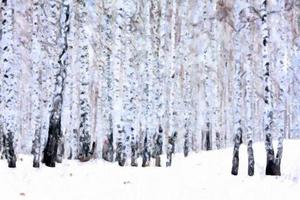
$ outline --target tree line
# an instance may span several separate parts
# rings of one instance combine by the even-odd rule
[[[257,141],[265,141],[267,161],[266,168],[266,175],[280,175],[280,166],[283,149],[283,138],[299,138],[300,119],[299,88],[299,30],[300,2],[296,0],[261,1],[249,0],[186,0],[26,0],[1,1],[1,18],[0,119],[0,154],[7,159],[9,167],[16,167],[17,154],[33,154],[33,167],[39,167],[41,162],[52,168],[64,159],[76,159],[83,161],[98,158],[124,165],[138,166],[138,158],[142,158],[142,165],[171,166],[172,156],[175,152],[183,152],[186,157],[193,151],[219,149],[234,145],[232,174],[237,176],[239,164],[239,147],[245,140],[248,151],[248,175],[254,175],[254,157],[252,144]],[[273,138],[278,138],[277,151],[276,155],[272,142]],[[161,155],[166,154],[166,163],[162,163]]]

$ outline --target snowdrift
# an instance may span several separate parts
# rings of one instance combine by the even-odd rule
[[[110,163],[100,160],[83,163],[76,161],[64,160],[62,164],[58,164],[56,168],[50,168],[43,166],[39,169],[32,168],[32,156],[24,155],[19,155],[16,169],[9,169],[5,160],[0,160],[0,183],[1,199],[8,200],[24,199],[37,200],[54,200],[58,199],[87,200],[111,199],[118,200],[153,200],[157,199],[170,200],[242,200],[247,200],[262,199],[266,200],[287,199],[291,200],[300,198],[300,140],[284,141],[284,151],[282,163],[282,177],[268,177],[264,175],[265,165],[265,152],[263,143],[254,144],[255,164],[255,174],[252,178],[247,176],[247,159],[246,146],[242,144],[240,154],[240,168],[238,177],[230,175],[232,155],[232,148],[207,152],[203,152],[192,154],[186,159],[180,154],[175,155],[172,167],[168,168],[162,167],[161,168],[153,167],[144,168],[140,167],[120,167],[115,163]]]

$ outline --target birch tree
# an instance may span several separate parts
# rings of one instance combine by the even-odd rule
[[[123,92],[124,97],[123,100],[123,104],[121,120],[122,125],[123,129],[124,138],[122,150],[123,158],[122,164],[124,165],[127,159],[131,158],[131,166],[137,166],[136,157],[136,141],[135,143],[136,132],[134,124],[135,124],[136,98],[136,75],[137,77],[136,70],[134,63],[135,58],[134,51],[134,46],[132,36],[136,29],[133,20],[135,17],[137,6],[135,1],[134,0],[123,2],[122,12],[124,20],[124,37],[125,54],[124,69]]]
[[[2,31],[1,48],[3,49],[2,56],[1,60],[3,69],[3,95],[4,111],[5,115],[3,115],[4,121],[3,141],[4,147],[5,156],[8,162],[8,167],[12,168],[16,168],[16,160],[15,147],[16,143],[15,138],[19,131],[17,119],[18,111],[17,104],[18,106],[18,89],[17,91],[18,83],[18,75],[19,67],[14,65],[14,42],[13,34],[14,16],[14,5],[12,1],[3,0],[1,9],[2,17]]]
[[[210,40],[209,35],[209,31],[208,33],[209,27],[208,4],[207,0],[204,1],[203,2],[203,30],[204,32],[207,36],[207,43],[206,43],[203,51],[203,55],[204,63],[203,62],[204,68],[204,88],[205,108],[205,116],[204,129],[202,133],[202,149],[209,150],[213,149],[212,148],[212,131],[211,112],[211,106],[212,106],[210,101],[211,95],[210,97],[211,89],[210,68],[208,61],[210,60],[209,55],[208,57]]]
[[[42,84],[41,79],[41,70],[40,66],[41,64],[40,59],[40,54],[41,50],[40,45],[40,38],[39,34],[40,34],[39,24],[40,24],[39,20],[41,7],[39,1],[33,1],[32,10],[33,10],[32,17],[32,27],[33,25],[32,31],[33,35],[32,36],[32,73],[32,86],[33,84],[32,91],[33,111],[34,120],[33,121],[34,125],[33,126],[33,138],[32,153],[34,157],[33,163],[33,167],[40,167],[40,160],[41,140],[41,126],[42,122],[41,119],[42,115],[41,102],[41,89]]]
[[[274,150],[273,148],[272,137],[273,115],[273,110],[272,103],[273,99],[271,91],[270,69],[271,65],[269,55],[268,47],[270,35],[269,36],[268,19],[268,0],[263,0],[261,3],[261,27],[262,33],[261,31],[262,37],[262,63],[264,67],[264,100],[265,104],[264,111],[264,121],[265,141],[265,145],[267,156],[266,171],[266,175],[279,175],[279,172],[275,162]]]
[[[111,49],[113,41],[113,35],[112,24],[113,24],[111,4],[104,1],[102,1],[103,12],[102,27],[101,27],[104,33],[102,42],[104,50],[104,70],[105,82],[103,90],[104,90],[103,94],[105,99],[104,110],[105,108],[105,116],[107,124],[106,127],[106,137],[104,140],[102,155],[103,158],[108,161],[113,162],[114,149],[113,144],[114,140],[113,127],[113,81],[112,58],[112,49]]]
[[[192,125],[193,127],[192,120],[192,84],[191,80],[192,72],[192,64],[193,60],[191,60],[191,53],[189,50],[191,39],[190,28],[189,23],[190,17],[189,13],[190,5],[188,1],[184,2],[181,2],[180,7],[181,7],[180,12],[180,18],[182,19],[181,28],[181,36],[180,41],[181,49],[180,47],[182,57],[182,61],[181,65],[183,66],[183,103],[184,111],[183,115],[184,125],[184,143],[183,147],[184,155],[187,157],[191,149],[192,131]]]
[[[276,175],[281,175],[281,162],[283,151],[283,143],[285,128],[286,119],[285,115],[286,111],[286,98],[287,82],[286,78],[288,66],[285,65],[289,64],[287,62],[286,56],[287,48],[286,50],[287,44],[287,37],[288,29],[286,25],[287,22],[285,18],[286,13],[286,9],[288,9],[289,3],[288,5],[284,0],[278,2],[278,6],[281,11],[280,14],[280,20],[279,27],[280,39],[281,37],[279,48],[277,51],[278,58],[276,64],[276,68],[279,68],[279,93],[278,102],[277,121],[276,125],[279,131],[278,136],[277,154],[274,160],[276,168],[275,176]]]
[[[157,116],[159,121],[158,133],[156,139],[156,145],[155,149],[156,153],[156,166],[161,166],[161,159],[159,155],[166,152],[163,147],[168,144],[166,135],[171,135],[169,134],[170,128],[169,117],[170,113],[169,106],[170,106],[169,101],[170,93],[169,86],[170,76],[169,72],[169,68],[167,64],[170,59],[169,55],[170,45],[170,39],[169,35],[171,26],[168,22],[170,18],[169,14],[171,2],[169,1],[160,1],[159,8],[161,10],[155,13],[160,16],[159,25],[159,49],[158,56],[159,62],[157,70],[157,80],[160,84],[160,88],[155,92],[159,97],[156,102],[156,106],[158,110]]]
[[[151,37],[152,33],[151,19],[153,7],[151,7],[151,1],[145,1],[144,5],[145,7],[144,11],[145,29],[146,35],[145,42],[146,52],[145,56],[143,73],[142,77],[143,83],[144,81],[143,88],[143,93],[144,91],[143,98],[143,113],[144,117],[143,122],[143,131],[144,135],[143,138],[142,167],[146,167],[150,165],[151,156],[153,145],[153,141],[152,139],[154,134],[155,128],[152,122],[154,116],[153,113],[153,98],[152,100],[153,94],[153,69],[154,57],[152,47],[152,41]]]
[[[4,153],[3,149],[4,149],[3,139],[4,133],[4,122],[3,115],[1,112],[0,117],[0,157],[2,158],[3,153]],[[0,70],[0,110],[2,111],[4,110],[3,105],[3,80],[3,72],[4,74],[2,67]],[[2,14],[3,10],[2,7],[2,2],[0,2],[0,20],[2,23]],[[0,35],[0,43],[2,46],[2,24],[1,22],[0,27],[1,28]],[[0,50],[0,57],[2,61],[2,47]]]
[[[169,73],[170,73],[169,77],[170,91],[169,107],[170,111],[169,115],[169,123],[170,125],[169,134],[167,138],[167,161],[166,166],[171,166],[172,162],[172,156],[175,152],[175,143],[177,138],[178,132],[177,127],[178,129],[178,123],[177,119],[178,112],[177,108],[178,104],[177,99],[176,100],[178,89],[177,91],[178,85],[177,86],[178,74],[178,64],[176,61],[178,60],[177,55],[177,42],[176,37],[178,33],[177,30],[178,8],[178,4],[177,0],[173,1],[171,9],[172,9],[171,26],[170,31],[171,35],[170,44],[170,63],[171,61],[170,68]]]
[[[240,35],[240,26],[241,26],[238,15],[240,11],[240,8],[238,4],[235,4],[234,12],[235,18],[235,28],[233,36],[233,40],[234,52],[235,54],[233,63],[234,63],[235,74],[234,87],[234,130],[235,134],[234,139],[234,146],[233,155],[232,168],[231,172],[233,176],[238,174],[239,164],[239,149],[242,142],[242,137],[243,131],[242,126],[241,107],[242,107],[241,103],[242,99],[242,71],[241,58],[240,47],[241,49],[240,40],[241,36]]]
[[[79,41],[78,52],[79,58],[78,58],[81,76],[80,81],[80,115],[79,136],[80,134],[79,141],[79,154],[78,156],[81,161],[86,161],[90,159],[92,154],[93,154],[91,146],[91,125],[90,112],[89,87],[89,54],[88,37],[86,28],[88,21],[88,16],[87,6],[85,1],[82,0],[78,2],[78,26],[79,31],[78,36]]]
[[[245,121],[247,141],[248,163],[248,175],[250,176],[254,175],[254,157],[252,143],[253,145],[253,116],[252,112],[253,96],[253,74],[252,70],[251,65],[253,65],[252,58],[251,49],[254,47],[250,44],[254,41],[250,39],[250,42],[248,39],[246,45],[248,46],[246,49],[246,59],[244,64],[246,73],[245,77],[246,81],[246,92],[245,96],[246,106],[246,114]],[[251,34],[253,25],[250,23],[253,23],[253,18],[248,17],[246,23],[248,23],[246,28],[245,35],[246,36]]]
[[[153,52],[153,64],[152,68],[153,74],[153,99],[154,97],[153,105],[154,103],[153,110],[153,114],[156,116],[153,116],[155,120],[151,120],[153,124],[154,134],[154,139],[153,144],[154,142],[153,156],[155,159],[156,166],[161,166],[160,156],[162,153],[163,137],[162,132],[163,134],[162,121],[162,90],[163,84],[155,84],[163,82],[162,77],[162,71],[163,69],[159,59],[160,45],[161,40],[159,35],[161,30],[160,26],[161,24],[160,20],[161,12],[160,2],[156,0],[152,0],[151,3],[150,12],[151,34],[151,40],[152,46],[151,48]]]
[[[121,167],[122,166],[126,163],[123,163],[123,157],[122,152],[124,137],[123,130],[121,126],[121,110],[120,106],[122,101],[121,92],[121,84],[122,82],[121,77],[121,73],[123,69],[123,67],[124,59],[122,55],[124,54],[124,40],[122,34],[123,34],[124,24],[123,13],[123,9],[118,7],[117,5],[114,6],[115,30],[115,37],[113,57],[113,64],[115,67],[114,76],[115,74],[114,85],[114,101],[113,103],[115,107],[114,112],[116,115],[114,116],[114,120],[115,124],[114,129],[117,135],[116,140],[116,155],[115,159]]]
[[[64,88],[66,75],[66,61],[67,57],[66,54],[68,49],[67,36],[69,29],[69,6],[67,1],[62,1],[62,8],[60,26],[60,33],[61,45],[62,49],[59,55],[58,59],[59,69],[55,77],[55,87],[53,99],[52,108],[50,115],[50,119],[49,126],[47,143],[44,150],[43,162],[47,166],[51,167],[55,167],[55,163],[58,159],[58,155],[59,147],[62,143],[62,132],[61,125],[62,109]],[[53,8],[60,6],[55,2],[50,2]]]
[[[77,4],[74,0],[69,0],[64,9],[68,9],[68,28],[69,30],[67,34],[66,41],[68,48],[66,54],[67,59],[65,59],[66,74],[64,96],[63,107],[64,111],[62,117],[62,128],[64,136],[64,153],[68,159],[73,159],[78,158],[79,138],[79,108],[79,97],[80,92],[78,89],[80,84],[78,80],[78,76],[79,70],[76,64],[77,62],[77,53],[76,55],[78,45],[77,42],[77,19],[76,21],[77,13]]]

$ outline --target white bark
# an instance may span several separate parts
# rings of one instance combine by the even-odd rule
[[[4,131],[5,143],[4,141],[5,149],[5,153],[7,157],[9,167],[15,167],[16,165],[15,147],[16,143],[15,139],[17,135],[19,130],[18,117],[18,88],[19,80],[18,82],[19,72],[19,66],[15,65],[14,54],[14,38],[13,34],[14,18],[14,6],[12,1],[2,1],[2,33],[1,48],[3,49],[2,56],[1,60],[4,73],[3,86],[3,91],[4,113]]]
[[[33,117],[33,124],[31,132],[32,132],[32,154],[34,155],[34,159],[33,166],[35,167],[39,167],[40,158],[41,150],[41,139],[42,111],[41,107],[42,103],[41,99],[42,87],[41,89],[42,83],[41,78],[42,74],[41,67],[40,68],[41,62],[41,51],[40,34],[39,23],[40,25],[39,19],[41,10],[41,6],[38,0],[34,0],[32,7],[33,12],[32,19],[32,27],[33,25],[32,31],[33,35],[32,36],[32,47],[31,51],[32,63],[32,81],[31,79],[32,86],[32,90],[31,99],[33,103],[32,115]]]
[[[243,132],[242,125],[242,118],[241,114],[242,108],[242,68],[241,59],[242,59],[240,50],[241,46],[240,44],[241,42],[240,38],[241,38],[240,32],[238,31],[241,25],[240,21],[238,16],[240,11],[239,8],[238,4],[237,4],[234,11],[236,20],[235,23],[235,31],[233,35],[234,57],[235,74],[234,77],[234,95],[233,99],[234,103],[234,135],[235,133],[234,139],[233,164],[231,173],[234,175],[238,175],[239,161],[239,149],[242,142],[242,136]]]
[[[89,88],[90,84],[89,79],[90,81],[90,66],[89,55],[88,32],[87,34],[88,13],[87,6],[85,1],[78,1],[78,38],[79,42],[78,49],[78,66],[80,69],[80,116],[79,135],[80,133],[79,144],[79,160],[86,160],[90,159],[91,147],[91,113]]]

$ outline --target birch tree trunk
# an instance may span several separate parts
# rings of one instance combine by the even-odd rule
[[[62,120],[62,128],[64,135],[64,150],[65,156],[69,159],[78,159],[79,137],[79,108],[79,101],[80,91],[78,90],[79,86],[78,75],[79,70],[76,64],[77,62],[76,58],[77,58],[76,54],[78,45],[76,38],[78,32],[77,27],[77,22],[76,18],[77,14],[77,4],[74,0],[69,0],[62,9],[68,9],[68,28],[69,30],[67,34],[66,41],[68,48],[66,54],[67,59],[65,61],[66,72],[67,74],[65,81],[65,85],[63,107],[64,110]]]
[[[255,65],[254,61],[253,52],[255,39],[254,34],[254,24],[257,18],[255,14],[253,14],[253,2],[249,1],[246,7],[241,10],[239,14],[240,19],[244,26],[241,31],[241,36],[246,38],[240,42],[245,49],[245,53],[244,59],[241,58],[244,64],[245,74],[245,93],[244,97],[245,107],[245,130],[247,141],[248,166],[248,175],[253,177],[254,173],[254,154],[252,145],[253,143],[254,126],[253,123],[254,122],[253,115],[253,105],[254,97],[253,84],[254,80],[253,67]]]
[[[146,50],[146,55],[145,65],[143,73],[144,89],[144,95],[143,99],[144,103],[144,109],[143,111],[145,116],[144,121],[144,136],[143,147],[142,158],[143,158],[142,167],[146,167],[150,165],[151,155],[153,148],[153,141],[152,139],[154,135],[155,130],[155,126],[151,120],[154,120],[153,105],[153,81],[154,53],[152,47],[152,27],[151,20],[153,7],[151,1],[145,1],[145,8],[144,12],[145,18],[145,26],[146,36],[145,40]]]
[[[31,95],[33,103],[33,124],[33,138],[32,153],[34,157],[33,163],[33,167],[39,168],[40,164],[40,160],[41,140],[41,126],[42,122],[41,119],[42,115],[41,102],[41,89],[42,91],[41,72],[40,64],[41,66],[40,58],[41,54],[40,41],[40,35],[39,37],[40,31],[39,26],[40,8],[41,10],[40,4],[38,0],[34,0],[32,8],[33,12],[32,16],[33,26],[32,33],[33,31],[32,52],[32,78],[33,90]]]
[[[166,142],[166,138],[168,138],[170,130],[169,116],[170,116],[169,110],[170,102],[170,77],[169,70],[168,61],[172,59],[169,55],[170,45],[170,37],[169,37],[171,26],[168,22],[170,18],[169,14],[171,2],[168,0],[166,1],[160,1],[160,16],[159,35],[160,39],[158,57],[159,55],[159,59],[160,74],[159,78],[163,88],[158,92],[161,92],[160,100],[161,102],[159,112],[162,111],[159,115],[160,119],[160,125],[158,129],[158,136],[156,140],[157,147],[158,151],[158,154],[163,152],[164,150],[163,146],[169,145],[167,140]],[[161,165],[160,157],[157,156],[156,161],[156,166]]]
[[[153,143],[154,143],[153,156],[155,159],[155,166],[161,166],[160,156],[162,153],[163,138],[162,117],[162,89],[164,86],[162,77],[162,73],[163,67],[160,62],[160,58],[159,55],[161,46],[161,42],[160,35],[162,30],[160,26],[161,26],[161,8],[160,1],[156,0],[152,0],[151,3],[150,12],[151,34],[151,39],[153,55],[153,64],[152,68],[153,74],[153,99],[154,97],[153,115],[154,121],[152,120],[154,132]]]
[[[103,41],[104,55],[104,70],[105,82],[103,90],[104,90],[103,95],[105,95],[105,102],[104,106],[106,123],[107,123],[106,128],[106,137],[104,141],[102,152],[102,158],[110,162],[113,162],[114,150],[113,141],[114,143],[113,124],[113,80],[114,76],[112,68],[112,61],[111,54],[112,56],[112,51],[111,47],[113,43],[113,33],[112,26],[113,22],[112,15],[112,9],[110,4],[102,0],[103,12],[103,18],[102,20],[103,26],[102,28],[104,33],[102,41]]]
[[[78,24],[79,32],[78,36],[79,42],[78,50],[79,56],[79,63],[81,77],[80,80],[80,115],[79,136],[80,134],[79,141],[79,153],[78,157],[80,161],[88,161],[93,154],[93,150],[91,147],[91,125],[90,112],[91,110],[90,105],[89,82],[90,78],[89,53],[88,36],[86,28],[88,21],[88,12],[86,2],[82,0],[78,2],[78,15],[79,19]]]
[[[121,116],[122,107],[121,109],[122,101],[122,77],[121,75],[123,70],[124,60],[123,56],[124,52],[124,48],[123,29],[125,29],[124,25],[123,12],[122,8],[115,6],[114,9],[115,10],[114,15],[115,23],[114,21],[115,27],[115,40],[114,44],[113,63],[114,67],[115,65],[114,76],[115,74],[114,83],[114,113],[117,113],[114,117],[115,126],[114,129],[116,132],[116,156],[115,160],[117,161],[120,166],[124,166],[122,153],[124,137],[123,130],[121,126]]]
[[[4,118],[2,112],[4,109],[3,100],[4,102],[3,89],[3,75],[4,71],[1,67],[0,70],[0,112],[1,110],[0,115],[0,158],[3,159],[4,148],[5,148],[3,143],[4,133]],[[2,48],[2,36],[3,30],[2,32],[3,26],[2,28],[2,23],[0,25],[0,43]],[[3,14],[2,4],[2,0],[0,3],[0,21],[2,22],[2,16],[3,18],[2,12]],[[1,47],[0,53],[1,63],[2,61],[2,49]]]
[[[286,118],[285,119],[286,107],[286,98],[287,82],[286,78],[287,72],[287,67],[286,56],[287,48],[286,50],[287,44],[287,32],[288,30],[286,25],[287,21],[285,20],[286,8],[287,3],[283,0],[279,0],[279,7],[281,11],[280,16],[279,31],[281,35],[281,45],[279,46],[278,55],[278,60],[277,64],[279,68],[280,75],[279,76],[279,98],[278,115],[279,115],[277,119],[278,121],[277,125],[279,133],[278,134],[278,139],[277,152],[275,160],[276,170],[277,168],[276,173],[278,173],[274,175],[281,175],[281,162],[283,150],[283,144],[285,128]]]
[[[136,69],[134,63],[135,58],[136,60],[136,55],[134,55],[134,44],[132,38],[133,35],[136,30],[136,28],[133,22],[135,15],[137,11],[137,6],[135,1],[131,0],[126,0],[128,1],[123,1],[122,13],[124,20],[124,32],[123,30],[125,53],[124,70],[123,93],[124,96],[122,104],[123,105],[122,112],[121,121],[124,133],[124,138],[122,150],[123,157],[122,158],[122,165],[126,164],[127,159],[131,158],[131,166],[137,166],[136,156],[136,131],[134,125],[135,125],[136,101],[137,96],[136,91],[136,82],[137,76]]]
[[[15,142],[15,138],[19,127],[17,122],[18,110],[18,89],[17,91],[18,83],[18,75],[19,67],[14,65],[14,43],[13,36],[14,14],[14,10],[12,1],[3,0],[1,9],[2,11],[2,33],[1,48],[3,49],[2,56],[1,60],[4,73],[3,74],[3,98],[5,115],[3,115],[4,121],[3,141],[4,147],[5,156],[8,162],[8,167],[12,168],[16,168]]]
[[[264,111],[264,121],[265,143],[265,147],[267,156],[266,171],[266,175],[279,175],[278,169],[275,163],[274,152],[272,141],[272,134],[273,116],[273,112],[272,101],[273,101],[271,92],[270,69],[271,66],[270,61],[268,47],[270,35],[269,36],[268,19],[268,5],[267,0],[263,0],[261,6],[261,18],[262,22],[261,26],[262,32],[262,54],[263,60],[262,58],[264,69],[264,100],[265,104]]]
[[[181,2],[180,7],[180,17],[182,20],[180,34],[181,32],[180,45],[181,45],[180,52],[182,59],[181,64],[183,68],[183,100],[182,98],[184,110],[183,116],[184,132],[185,130],[184,137],[184,142],[183,146],[184,156],[187,157],[191,149],[192,131],[192,125],[193,127],[192,120],[192,87],[193,87],[191,78],[192,74],[192,62],[193,62],[190,49],[192,35],[190,32],[191,27],[189,26],[190,20],[189,9],[190,11],[190,5],[188,1],[184,1],[186,2]]]
[[[205,47],[203,54],[204,62],[204,88],[205,108],[205,122],[204,129],[202,133],[202,149],[208,150],[212,150],[212,132],[211,111],[211,89],[210,68],[209,63],[210,59],[208,55],[209,48],[211,43],[210,44],[209,32],[208,34],[209,27],[208,8],[208,4],[207,0],[204,0],[203,5],[203,22],[204,30],[203,30],[207,35],[208,43]]]
[[[169,104],[170,114],[169,118],[170,128],[167,143],[167,160],[166,165],[167,167],[171,166],[172,162],[172,156],[175,152],[175,144],[177,136],[177,131],[178,125],[177,118],[178,112],[177,107],[178,103],[176,98],[177,96],[177,92],[179,92],[177,89],[177,82],[179,74],[178,73],[177,53],[177,44],[176,37],[178,33],[177,31],[178,9],[178,1],[174,0],[172,4],[172,9],[171,28],[171,32],[170,57],[171,55],[170,64],[170,73],[169,77],[170,91],[170,97]]]
[[[236,3],[235,7],[236,5],[234,12],[236,17],[235,18],[235,31],[233,35],[234,56],[235,75],[234,86],[234,133],[235,131],[234,140],[234,147],[233,154],[232,167],[231,174],[234,175],[238,175],[239,163],[239,149],[242,142],[242,136],[243,132],[242,127],[242,121],[241,112],[242,104],[241,106],[242,100],[242,73],[241,58],[240,47],[241,49],[240,40],[241,36],[240,35],[239,29],[241,25],[239,19],[238,15],[240,11],[239,9],[240,9],[238,5]]]
[[[247,55],[245,64],[246,72],[246,93],[245,97],[246,105],[246,117],[245,122],[247,139],[247,143],[248,163],[248,175],[253,177],[254,173],[254,156],[252,144],[253,144],[253,117],[252,113],[253,93],[253,87],[252,83],[253,77],[253,73],[251,67],[252,64],[253,66],[253,62],[251,62],[251,54],[250,51]],[[252,33],[248,30],[246,35],[250,35]],[[251,46],[250,44],[249,49],[251,52]]]
[[[68,2],[65,0],[62,3],[62,8],[60,25],[61,35],[60,37],[62,50],[61,51],[58,58],[59,70],[55,76],[55,86],[54,95],[52,101],[52,109],[50,115],[50,119],[49,126],[47,143],[44,150],[43,162],[46,166],[51,167],[55,167],[55,161],[61,161],[62,155],[58,154],[59,148],[61,148],[63,134],[61,129],[61,125],[62,109],[64,88],[66,75],[66,63],[67,55],[66,55],[68,48],[67,37],[69,30],[69,7]],[[51,2],[54,4],[51,4],[53,7],[58,6],[55,2]]]

